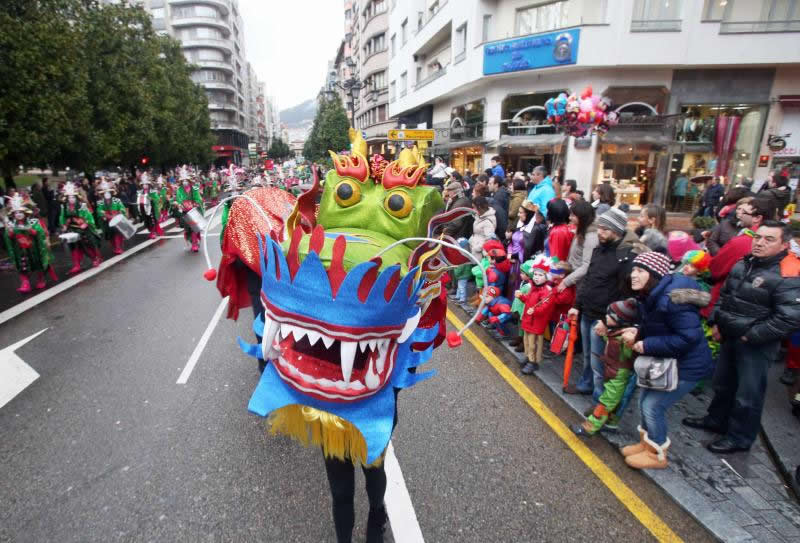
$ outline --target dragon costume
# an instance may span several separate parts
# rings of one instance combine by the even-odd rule
[[[261,344],[239,343],[245,353],[268,362],[247,407],[251,412],[268,418],[269,429],[322,449],[334,498],[334,519],[339,540],[348,540],[352,525],[352,494],[349,503],[337,503],[336,478],[355,464],[365,466],[368,487],[375,472],[383,473],[381,463],[396,421],[396,392],[432,376],[435,372],[416,373],[445,338],[446,293],[441,280],[445,271],[468,260],[452,238],[429,239],[435,227],[472,211],[458,208],[439,215],[444,203],[437,189],[420,183],[427,169],[416,150],[405,149],[391,164],[377,154],[369,163],[365,157],[366,143],[352,130],[353,151],[349,157],[331,153],[334,165],[322,189],[315,174],[313,188],[299,196],[291,214],[281,220],[285,201],[268,208],[239,200],[231,208],[225,236],[239,236],[224,241],[218,285],[222,294],[231,292],[231,279],[225,280],[228,254],[232,252],[256,258],[261,278],[260,301],[264,309],[252,326]],[[367,538],[377,522],[382,506],[371,499]],[[234,223],[248,216],[261,216],[245,236]],[[452,347],[460,343],[460,335],[454,331],[446,338]],[[217,272],[211,267],[205,277],[213,281]]]
[[[58,279],[52,266],[53,258],[47,242],[47,234],[40,221],[32,216],[31,206],[26,204],[22,197],[18,194],[9,199],[9,213],[3,233],[4,244],[12,262],[19,273],[21,285],[16,291],[24,293],[31,292],[31,274],[38,272],[40,276],[34,285],[38,290],[46,287],[45,272],[48,272],[54,281]]]

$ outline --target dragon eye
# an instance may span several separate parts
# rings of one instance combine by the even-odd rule
[[[357,203],[361,200],[361,189],[358,183],[348,179],[344,179],[335,187],[335,201],[342,207],[349,207]]]
[[[413,208],[413,204],[409,195],[402,191],[396,191],[387,195],[384,201],[384,207],[389,214],[397,218],[405,218],[410,214]]]

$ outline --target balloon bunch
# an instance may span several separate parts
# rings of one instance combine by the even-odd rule
[[[580,95],[560,93],[557,97],[548,99],[545,103],[548,122],[560,130],[572,136],[582,137],[594,131],[601,133],[607,132],[610,126],[617,124],[617,114],[612,109],[610,98],[592,94],[592,86],[587,86]]]

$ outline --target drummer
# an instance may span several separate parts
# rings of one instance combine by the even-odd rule
[[[69,246],[73,265],[67,273],[72,274],[78,273],[81,269],[82,260],[84,255],[90,258],[94,267],[99,266],[103,260],[99,249],[101,241],[100,235],[96,228],[94,218],[77,186],[71,182],[67,182],[63,185],[60,218],[59,223],[63,233],[62,237]]]
[[[169,183],[165,182],[163,175],[159,174],[156,180],[156,189],[159,195],[160,205],[160,209],[159,222],[163,222],[167,219],[171,201],[173,197],[173,192],[172,187]]]
[[[159,222],[160,216],[160,209],[161,195],[156,191],[151,189],[151,180],[148,172],[142,172],[139,183],[141,188],[137,193],[137,206],[139,214],[149,231],[149,239],[153,239],[157,236],[163,236],[164,234]]]
[[[113,253],[117,255],[123,253],[123,248],[124,236],[115,228],[108,223],[116,216],[121,215],[127,219],[127,211],[125,206],[120,199],[115,196],[117,191],[115,186],[102,176],[97,187],[97,208],[96,212],[99,223],[103,231],[105,239],[110,241]]]
[[[203,201],[198,187],[193,181],[186,166],[183,166],[180,171],[179,178],[179,186],[177,190],[175,199],[173,202],[173,207],[184,229],[184,237],[187,243],[191,245],[191,252],[199,252],[200,235],[199,231],[195,231],[192,227],[193,222],[188,215],[192,210],[196,209],[202,216],[204,213]]]

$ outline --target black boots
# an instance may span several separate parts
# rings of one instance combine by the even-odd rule
[[[383,534],[384,535],[386,523],[388,519],[385,508],[385,506],[376,510],[370,509],[368,516],[366,539],[366,543],[382,543],[384,540]]]

